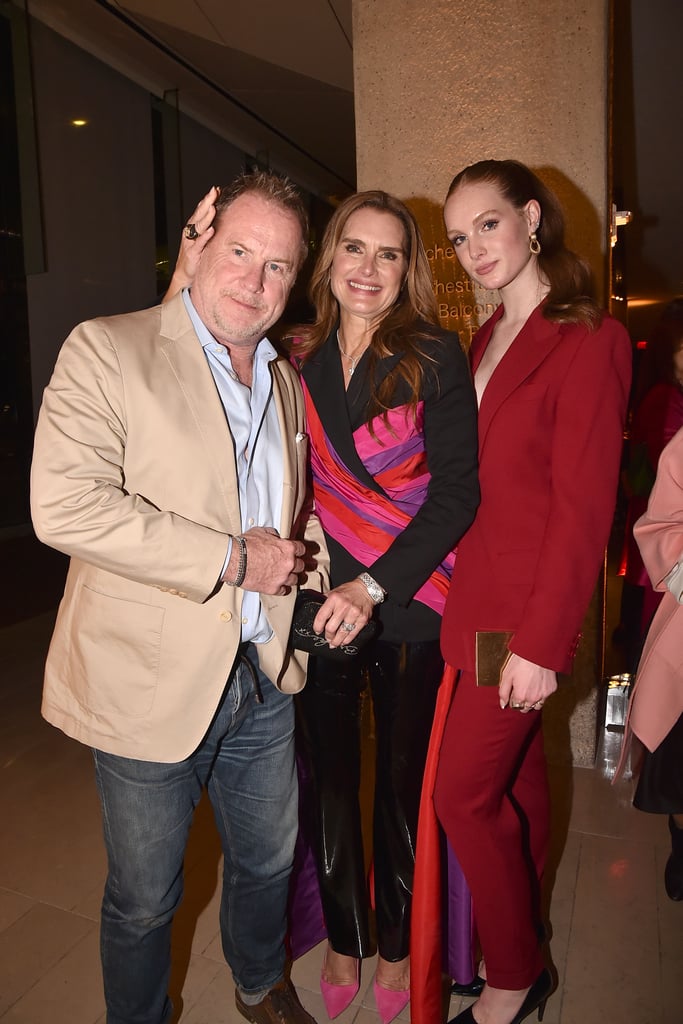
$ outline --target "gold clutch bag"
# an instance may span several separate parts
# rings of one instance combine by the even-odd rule
[[[499,686],[501,673],[511,654],[507,646],[513,635],[513,631],[476,631],[476,681],[478,686]]]

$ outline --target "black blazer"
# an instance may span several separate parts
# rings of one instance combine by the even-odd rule
[[[366,568],[389,594],[376,613],[383,625],[383,639],[421,641],[438,637],[441,616],[412,597],[472,523],[479,500],[477,469],[477,409],[469,365],[456,334],[424,324],[430,336],[420,343],[426,358],[421,397],[424,402],[424,434],[430,480],[427,499],[408,526],[370,567],[363,566],[332,538],[326,535],[331,561],[331,583],[333,587],[354,578]],[[352,432],[365,422],[371,392],[368,372],[369,353],[362,357],[346,392],[335,330],[318,352],[303,365],[302,375],[327,435],[349,470],[368,488],[384,493],[358,457]],[[374,374],[380,381],[402,356],[396,355],[379,360]],[[391,403],[393,408],[409,402],[409,388],[400,380]]]

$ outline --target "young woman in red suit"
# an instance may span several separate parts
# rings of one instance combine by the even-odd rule
[[[478,402],[481,504],[474,523],[460,542],[442,625],[441,646],[455,689],[442,740],[434,797],[436,810],[470,886],[486,981],[478,1001],[455,1018],[461,1024],[517,1024],[539,1007],[539,1019],[554,982],[543,962],[539,941],[538,892],[545,861],[549,827],[549,800],[541,731],[541,709],[557,688],[556,672],[570,672],[581,625],[597,579],[613,516],[632,358],[625,328],[602,312],[592,298],[588,266],[565,247],[563,215],[556,196],[526,167],[516,162],[487,160],[462,170],[451,183],[444,210],[446,229],[463,269],[482,287],[499,290],[503,303],[472,340],[471,357]],[[507,654],[497,686],[476,685],[476,636],[482,632],[507,633]]]

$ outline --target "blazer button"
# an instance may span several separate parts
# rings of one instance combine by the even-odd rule
[[[229,622],[232,618],[232,613],[226,610],[220,611],[220,620],[224,622]]]

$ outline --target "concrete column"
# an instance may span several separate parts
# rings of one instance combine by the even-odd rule
[[[479,289],[462,273],[442,229],[441,206],[451,178],[464,166],[482,158],[516,158],[530,165],[560,196],[567,216],[569,245],[591,260],[603,299],[609,228],[608,182],[609,0],[369,0],[353,0],[354,60],[358,174],[358,189],[380,187],[406,200],[418,217],[430,260],[443,325],[459,332],[465,344],[494,308],[498,296]],[[549,756],[554,760],[593,765],[595,753],[597,689],[601,667],[601,602],[596,599],[586,621],[584,643],[576,662],[574,695],[552,703],[547,710]]]

